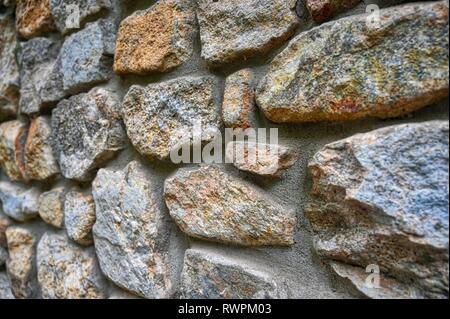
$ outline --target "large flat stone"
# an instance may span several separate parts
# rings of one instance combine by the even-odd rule
[[[419,109],[447,97],[449,88],[448,53],[449,48],[448,17],[448,0],[428,3],[416,3],[380,10],[380,26],[367,23],[367,14],[352,16],[328,23],[302,33],[292,40],[288,47],[273,60],[265,77],[261,82],[257,91],[257,103],[264,112],[267,118],[275,122],[299,123],[303,122],[352,120],[369,117],[387,118],[399,116]]]

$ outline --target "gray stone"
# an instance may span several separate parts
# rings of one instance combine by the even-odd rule
[[[116,153],[125,147],[126,135],[122,127],[120,120],[119,100],[116,94],[108,90],[100,88],[96,88],[87,93],[79,94],[59,103],[52,115],[52,146],[59,163],[62,174],[67,178],[83,181],[93,178],[94,170],[102,165]]]
[[[207,166],[196,169],[188,168],[179,169],[176,174],[165,181],[164,192],[165,200],[171,216],[181,230],[190,236],[211,241],[247,246],[282,245],[292,245],[296,220],[294,211],[281,205],[272,199],[270,195],[255,187],[222,171],[217,166]]]
[[[220,253],[194,249],[190,249],[186,251],[181,279],[181,293],[183,298],[190,299],[260,299],[279,298],[286,297],[284,292],[279,289],[276,282],[265,272],[258,269],[255,265],[251,265],[241,260],[237,260]]]
[[[14,219],[21,222],[26,221],[35,217],[38,215],[38,199],[41,193],[37,187],[26,187],[22,185],[4,181],[0,181],[0,200],[2,203],[3,210],[5,214]]]
[[[196,124],[201,125],[202,132],[199,138],[203,141],[212,141],[220,132],[220,103],[218,99],[218,84],[216,78],[208,76],[209,77],[185,77],[156,84],[151,84],[145,88],[140,86],[132,86],[123,101],[124,120],[129,138],[134,146],[142,155],[163,160],[168,159],[172,151],[176,151],[183,145],[192,145],[192,137]]]
[[[1,272],[0,275],[0,299],[15,299],[14,295],[12,294],[11,287],[9,280],[9,279],[6,273]]]
[[[109,80],[112,75],[112,70],[115,40],[117,27],[115,22],[102,19],[92,23],[88,23],[84,29],[69,36],[65,41],[61,50],[61,64],[63,76],[63,87],[66,92],[73,94],[88,90],[97,84]]]
[[[76,191],[72,191],[67,193],[64,205],[65,225],[66,230],[69,237],[80,245],[90,245],[93,243],[92,228],[95,222],[96,215],[95,214],[95,206],[93,198],[91,195],[84,195],[83,193]]]
[[[236,0],[199,0],[197,14],[200,27],[200,35],[202,46],[202,56],[210,65],[214,66],[245,59],[258,55],[263,55],[280,45],[294,33],[299,21],[295,11],[296,0],[250,0],[246,1]]]
[[[267,118],[278,123],[293,123],[323,121],[341,121],[372,117],[386,118],[400,116],[424,107],[447,97],[449,88],[449,74],[448,65],[449,55],[448,1],[416,3],[380,10],[380,25],[369,23],[367,14],[353,16],[327,23],[300,34],[290,42],[289,46],[273,60],[265,77],[260,83],[257,93],[257,102]]]
[[[20,112],[26,114],[30,115],[38,113],[42,110],[53,106],[66,95],[63,90],[62,76],[60,67],[61,61],[58,55],[61,45],[59,41],[40,37],[42,38],[35,38],[26,42],[21,43],[20,63],[21,67],[20,76],[21,85],[20,92]]]
[[[112,9],[114,5],[118,5],[112,0],[49,0],[50,8],[57,28],[63,35],[81,28],[86,20],[94,15],[99,13],[104,9]]]
[[[379,293],[374,288],[370,294],[364,289],[359,290],[372,297],[383,297],[387,295],[386,291],[391,291],[390,295],[400,295],[406,298],[431,297],[447,298],[449,290],[448,281],[449,263],[448,191],[449,161],[448,149],[449,127],[448,121],[433,121],[416,124],[408,124],[389,127],[358,135],[327,145],[315,155],[309,166],[313,180],[313,199],[305,213],[315,230],[315,248],[320,255],[332,261],[340,262],[338,272],[353,282],[355,286],[360,287],[360,273],[365,271],[367,266],[376,265],[380,268],[382,289]]]
[[[105,169],[100,169],[93,183],[93,194],[96,206],[96,222],[93,229],[94,243],[103,273],[118,286],[137,295],[149,298],[168,298],[173,295],[175,287],[176,265],[181,263],[183,256],[175,249],[169,247],[177,247],[175,238],[171,238],[172,226],[170,220],[161,207],[162,203],[158,202],[157,191],[153,176],[146,172],[145,168],[137,162],[131,162],[124,170],[116,171]]]
[[[64,225],[64,211],[65,191],[65,187],[59,187],[51,190],[47,192],[42,193],[39,197],[39,206],[38,208],[39,214],[42,220],[51,225],[58,228],[62,228]]]
[[[71,242],[66,235],[46,233],[42,237],[38,245],[37,254],[38,279],[42,292],[42,297],[46,299],[104,299],[106,296],[105,291],[107,287],[106,281],[101,272],[93,248],[82,248]]]
[[[11,226],[6,230],[6,234],[8,246],[9,258],[7,264],[7,270],[11,285],[11,289],[15,297],[19,299],[33,298],[37,296],[38,292],[38,287],[36,279],[36,235],[28,229],[21,226]]]
[[[19,102],[19,89],[20,85],[19,74],[19,67],[15,58],[18,45],[17,36],[15,29],[14,19],[10,15],[4,14],[0,14],[0,72],[1,76],[0,81],[0,120],[2,120],[16,116]]]

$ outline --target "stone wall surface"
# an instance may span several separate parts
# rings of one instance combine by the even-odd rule
[[[449,298],[449,140],[449,4],[448,0],[419,2],[396,0],[43,0],[1,0],[0,13],[0,298],[99,299],[163,298]],[[210,154],[209,144],[229,128],[248,132],[250,128],[278,129],[279,146],[266,140],[238,141],[220,146],[213,153],[221,162],[202,162],[195,153],[200,144]],[[190,164],[171,160],[178,149],[194,150]],[[256,152],[259,161],[252,161],[252,151]]]

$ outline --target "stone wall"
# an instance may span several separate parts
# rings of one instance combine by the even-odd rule
[[[448,1],[407,3],[403,1],[281,0],[122,0],[0,0],[0,202],[0,298],[448,298],[448,85]],[[227,164],[173,164],[168,155],[180,144],[191,146],[188,137],[199,119],[203,130],[199,138],[204,144],[226,128],[278,128],[280,145],[242,145],[263,152],[276,147],[277,157],[266,156],[255,164],[247,161]],[[381,20],[373,20],[365,13],[368,4],[378,4]],[[230,158],[238,142],[223,148]]]

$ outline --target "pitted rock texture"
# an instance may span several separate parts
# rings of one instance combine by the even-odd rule
[[[66,95],[63,90],[63,86],[61,70],[61,60],[58,54],[61,46],[59,41],[41,37],[21,43],[20,63],[21,63],[20,79],[21,83],[20,94],[20,112],[29,115],[33,115],[38,113],[53,106]]]
[[[43,35],[55,29],[55,27],[49,4],[49,0],[17,0],[16,11],[16,22],[18,31],[21,36],[27,39],[34,37]]]
[[[133,14],[122,21],[119,30],[115,57],[114,68],[115,72],[122,74],[132,73],[139,74],[146,74],[158,72],[166,72],[186,62],[193,55],[193,44],[196,31],[195,13],[194,12],[192,0],[161,0],[145,11],[138,11]]]
[[[42,297],[46,299],[102,299],[106,298],[105,291],[107,285],[106,281],[101,272],[93,248],[82,248],[71,242],[66,235],[46,233],[42,237],[39,243],[37,251],[38,278],[42,293]]]
[[[114,92],[101,88],[96,88],[87,93],[83,93],[62,101],[58,105],[53,111],[52,118],[52,146],[58,160],[62,174],[65,178],[85,181],[92,179],[95,169],[99,167],[125,146],[125,140],[126,136],[120,121],[120,114],[118,97]]]
[[[118,5],[112,0],[49,0],[49,5],[58,31],[64,35],[75,30],[81,29],[86,19],[91,17],[96,14],[100,13],[104,9],[112,9],[114,5]]]
[[[0,201],[2,202],[3,212],[8,216],[18,221],[23,222],[32,219],[38,215],[38,201],[41,191],[36,187],[32,187],[28,188],[20,184],[13,183],[4,181],[0,181]]]
[[[251,57],[265,54],[278,46],[294,34],[299,21],[295,11],[295,1],[289,0],[250,0],[246,1],[236,0],[197,0],[198,8],[197,13],[200,29],[200,35],[202,46],[202,57],[212,66],[218,66],[239,60],[244,60]]]
[[[162,209],[157,197],[156,188],[152,177],[140,163],[133,161],[124,170],[118,171],[107,169],[101,169],[93,183],[93,194],[96,206],[96,222],[93,229],[95,247],[103,273],[118,286],[137,295],[149,298],[170,298],[173,294],[175,274],[172,267],[182,261],[182,257],[169,250],[172,225],[170,219]]]
[[[258,299],[279,298],[283,298],[283,293],[279,291],[277,284],[268,274],[252,265],[244,264],[242,260],[236,260],[219,253],[193,249],[186,250],[181,280],[182,282],[181,293],[183,298],[192,299]]]
[[[18,120],[6,122],[0,124],[0,163],[4,173],[13,181],[23,181],[27,179],[25,171],[24,158],[24,149],[27,133],[27,128],[25,123]]]
[[[222,107],[222,116],[224,124],[227,128],[239,128],[246,129],[254,126],[256,113],[255,106],[255,95],[253,85],[253,72],[249,69],[244,69],[233,74],[227,77]]]
[[[220,104],[217,91],[218,81],[212,76],[205,77],[185,77],[156,84],[151,84],[145,88],[140,86],[132,86],[125,97],[122,105],[124,120],[129,138],[134,146],[142,155],[163,160],[169,159],[171,152],[175,152],[185,145],[190,145],[194,142],[192,136],[194,131],[202,130],[197,138],[205,143],[214,139],[220,132],[221,123],[220,118]]]
[[[95,206],[93,198],[91,195],[86,195],[77,191],[72,191],[67,193],[64,205],[65,226],[68,236],[77,243],[81,245],[90,245],[93,243],[92,230],[96,218],[95,211]]]
[[[73,94],[88,90],[97,84],[104,82],[110,79],[112,75],[112,67],[117,26],[113,20],[102,19],[95,22],[88,23],[84,29],[67,37],[61,49],[61,65],[63,77],[63,87],[66,92]]]
[[[59,173],[59,166],[53,154],[52,148],[50,144],[51,130],[51,126],[50,119],[46,117],[38,117],[31,121],[25,145],[25,154],[24,158],[26,174],[29,179],[36,180],[45,180],[55,176],[55,175]]]
[[[10,282],[8,277],[6,273],[1,272],[0,275],[0,299],[15,299],[14,295],[12,294]]]
[[[286,122],[293,123],[302,122],[351,120],[368,117],[378,117],[382,118],[399,116],[421,108],[448,96],[449,80],[448,66],[449,56],[448,0],[439,2],[411,4],[380,10],[380,27],[367,23],[367,15],[358,15],[327,23],[298,35],[281,54],[274,59],[265,78],[261,82],[257,94],[257,101],[267,118],[275,122]]]
[[[240,170],[245,171],[263,176],[278,177],[287,169],[293,166],[297,160],[296,154],[289,148],[276,144],[271,144],[237,141],[239,142],[229,142],[226,148],[226,157],[228,161],[234,164],[234,166]]]
[[[331,260],[364,268],[374,263],[382,269],[382,276],[399,283],[382,289],[392,290],[392,295],[403,284],[402,296],[406,298],[431,297],[448,298],[448,260],[449,256],[448,195],[449,156],[448,151],[449,126],[448,121],[432,121],[422,123],[393,126],[358,135],[328,145],[316,154],[310,165],[313,182],[312,192],[315,196],[306,213],[315,231],[315,247],[319,254]]]
[[[0,75],[1,73],[0,82],[0,120],[6,119],[14,116],[17,114],[19,99],[19,89],[20,85],[19,74],[19,68],[15,56],[18,44],[13,18],[6,14],[0,14]]]
[[[167,179],[164,186],[164,192],[165,200],[171,216],[180,229],[190,236],[201,239],[244,246],[285,245],[292,245],[296,220],[294,211],[277,203],[265,192],[225,173],[215,166],[206,166],[197,169],[185,168],[179,169],[175,175]]]
[[[11,289],[15,297],[21,299],[36,297],[38,292],[37,282],[35,277],[36,273],[36,236],[29,230],[25,228],[17,226],[9,227],[6,231],[7,242],[8,244],[9,258],[7,264],[7,270],[11,283]]]
[[[42,193],[39,197],[38,204],[38,211],[41,218],[43,220],[47,223],[57,228],[63,228],[64,224],[64,207],[65,195],[66,191],[64,187],[58,187],[46,192]]]
[[[305,3],[308,10],[311,16],[315,22],[320,23],[325,21],[340,13],[350,9],[354,7],[362,1],[360,0],[306,0]]]

